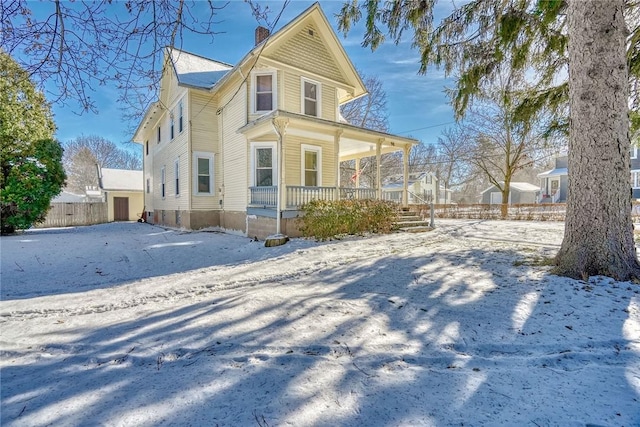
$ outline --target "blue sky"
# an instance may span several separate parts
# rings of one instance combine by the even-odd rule
[[[443,91],[445,86],[452,86],[453,82],[444,78],[444,71],[431,68],[426,75],[418,75],[419,63],[419,52],[411,49],[409,36],[398,45],[388,41],[374,52],[361,46],[364,24],[358,23],[346,37],[339,33],[338,37],[355,66],[365,74],[379,76],[387,94],[387,103],[391,132],[405,136],[412,136],[426,143],[435,143],[442,130],[454,122],[452,110]],[[186,37],[182,48],[187,51],[233,64],[237,63],[253,46],[256,21],[246,3],[235,0],[219,12],[218,32],[212,42],[210,37],[190,35]],[[97,101],[98,114],[88,113],[78,115],[72,106],[53,106],[57,128],[57,138],[63,142],[83,134],[97,134],[118,143],[127,143],[131,137],[128,124],[122,119],[122,112],[118,106],[116,90],[109,86],[103,86],[91,96]],[[293,0],[286,8],[277,26],[276,30],[314,3],[306,0]],[[319,1],[333,28],[337,32],[336,16],[343,1]],[[274,11],[272,20],[281,8],[282,2],[258,2],[262,5],[268,5]],[[51,3],[42,3],[40,7],[51,7]]]

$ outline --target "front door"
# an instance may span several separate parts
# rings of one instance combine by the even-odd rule
[[[129,221],[129,202],[128,197],[114,197],[114,221]]]

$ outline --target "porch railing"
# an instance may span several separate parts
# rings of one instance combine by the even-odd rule
[[[299,208],[304,204],[314,200],[336,200],[336,187],[330,187],[286,186],[286,209],[294,209]],[[255,186],[249,187],[250,193],[249,207],[272,208],[276,208],[277,204],[277,186]],[[367,188],[338,188],[340,199],[377,199],[376,189]]]
[[[377,199],[377,194],[376,189],[366,188],[340,188],[340,199]]]
[[[249,205],[253,207],[275,208],[277,205],[277,186],[254,186],[250,188],[250,198]]]
[[[334,187],[318,187],[296,186],[286,186],[286,208],[297,208],[313,200],[335,200],[336,188]]]

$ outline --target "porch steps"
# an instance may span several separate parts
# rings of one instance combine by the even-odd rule
[[[399,210],[398,213],[397,219],[394,224],[399,232],[409,232],[413,233],[431,231],[428,220],[423,220],[417,213],[406,210]]]

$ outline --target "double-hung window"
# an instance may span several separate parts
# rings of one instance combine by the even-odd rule
[[[635,171],[631,171],[631,184],[632,188],[640,188],[640,170],[633,170]]]
[[[253,76],[252,80],[254,89],[254,94],[252,99],[253,103],[253,112],[256,113],[268,112],[274,110],[277,104],[277,88],[276,71],[270,71],[268,72],[256,72]]]
[[[255,186],[274,186],[274,164],[273,147],[256,147],[255,152]]]
[[[172,110],[170,113],[170,140],[173,140],[174,138],[174,115]]]
[[[178,127],[178,131],[180,134],[183,130],[183,100],[180,100],[179,105],[179,112]]]
[[[160,144],[161,140],[161,127],[162,126],[158,125],[157,130],[157,144]]]
[[[164,165],[161,169],[161,196],[163,200],[165,198],[166,190],[166,169]]]
[[[193,182],[193,191],[195,195],[212,195],[214,186],[213,181],[214,174],[213,171],[213,154],[202,152],[195,152],[193,158],[193,169],[194,173]]]
[[[179,197],[180,193],[180,160],[179,158],[175,161],[174,165],[174,169],[175,189],[175,193],[176,197]]]
[[[303,144],[301,147],[302,155],[302,168],[301,172],[302,180],[301,184],[304,186],[313,186],[311,187],[321,186],[321,164],[322,152],[321,147]]]
[[[301,80],[301,93],[302,97],[301,102],[301,107],[303,114],[313,116],[320,117],[321,107],[321,84],[307,79],[303,77]]]

